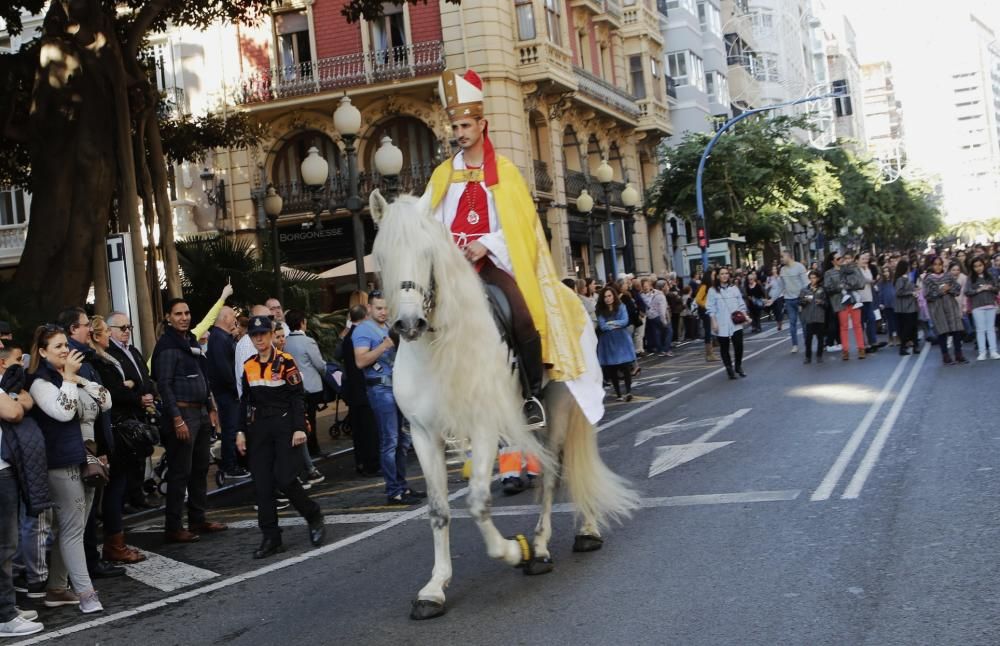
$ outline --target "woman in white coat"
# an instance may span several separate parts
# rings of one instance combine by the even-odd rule
[[[718,341],[722,358],[730,379],[747,376],[742,367],[743,351],[743,327],[748,319],[746,303],[738,287],[732,284],[730,270],[725,267],[718,271],[714,285],[708,291],[706,308],[711,320],[712,332]],[[730,354],[730,343],[734,350],[735,364]]]

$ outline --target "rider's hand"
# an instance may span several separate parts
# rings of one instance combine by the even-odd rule
[[[467,260],[471,262],[477,262],[488,254],[488,250],[482,243],[475,241],[466,246],[464,250],[464,254]]]

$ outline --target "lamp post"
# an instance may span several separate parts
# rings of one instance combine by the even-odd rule
[[[228,218],[228,208],[226,196],[226,186],[224,178],[220,178],[217,184],[214,182],[215,178],[215,173],[212,169],[205,167],[199,176],[202,182],[202,189],[209,203],[216,207],[216,228],[221,231],[224,227],[224,223]],[[218,214],[221,209],[222,214],[221,227]]]
[[[310,149],[300,168],[302,179],[313,195],[314,211],[314,230],[322,230],[320,215],[324,209],[334,210],[341,206],[351,212],[356,273],[357,289],[363,292],[366,288],[365,253],[365,233],[361,216],[366,202],[359,196],[359,169],[357,159],[356,139],[361,129],[362,119],[360,111],[353,106],[349,97],[343,96],[333,115],[334,126],[344,142],[347,161],[347,195],[343,205],[334,204],[324,197],[322,190],[329,175],[329,165],[314,146]],[[375,156],[376,170],[385,177],[394,192],[395,182],[402,167],[402,153],[391,141],[390,137],[385,137]]]
[[[283,290],[280,266],[279,238],[277,222],[283,206],[283,199],[276,191],[273,186],[268,186],[265,196],[262,201],[264,210],[270,223],[272,243],[273,269],[275,284],[275,290],[277,299],[283,302]]]
[[[639,200],[639,191],[633,187],[631,183],[627,183],[621,194],[622,203],[625,208],[630,219],[634,218],[634,212]],[[631,270],[634,271],[635,259],[633,253],[631,257],[633,266]],[[625,265],[629,264],[627,255]],[[628,266],[625,271],[629,271]],[[628,228],[625,232],[628,233]]]
[[[596,256],[594,236],[594,218],[593,213],[594,201],[587,189],[582,189],[576,201],[576,207],[578,212],[588,216],[589,257],[589,261],[591,276],[594,276],[596,261]]]
[[[374,156],[374,163],[378,172],[385,181],[385,198],[390,202],[395,200],[398,190],[398,178],[403,165],[403,152],[393,144],[390,137],[384,136],[379,147]]]
[[[611,269],[606,279],[613,280],[617,270],[617,243],[615,226],[612,220],[610,197],[610,186],[614,176],[613,170],[605,158],[601,163],[596,170],[595,174],[598,181],[602,186],[604,195],[605,208],[609,233],[609,242],[611,262]]]

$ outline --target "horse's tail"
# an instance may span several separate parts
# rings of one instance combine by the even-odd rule
[[[570,417],[563,452],[563,479],[577,508],[577,512],[585,520],[594,520],[598,529],[605,528],[613,522],[619,523],[628,518],[639,503],[639,494],[629,486],[629,482],[608,468],[600,456],[595,429],[578,405],[573,402],[568,413]]]

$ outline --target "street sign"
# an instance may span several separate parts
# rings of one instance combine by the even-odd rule
[[[142,352],[147,352],[152,349],[141,347],[141,333],[139,312],[132,269],[131,233],[126,232],[109,235],[106,240],[106,247],[108,267],[108,283],[111,299],[112,311],[125,313],[134,327],[130,342]]]

